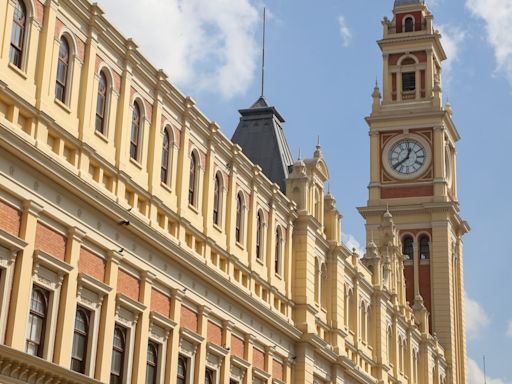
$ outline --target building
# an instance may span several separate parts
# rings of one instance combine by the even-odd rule
[[[284,118],[263,99],[241,112],[240,125],[231,141],[185,96],[142,56],[135,43],[114,29],[98,6],[85,0],[0,0],[0,255],[0,383],[293,383],[302,384],[381,383],[461,384],[466,383],[461,236],[470,229],[458,214],[455,147],[459,136],[451,118],[451,106],[442,104],[441,65],[445,55],[429,9],[419,0],[395,0],[393,20],[383,20],[383,90],[374,89],[372,112],[367,119],[370,129],[371,165],[368,205],[359,209],[367,224],[367,252],[362,258],[340,241],[341,218],[332,195],[323,189],[330,172],[318,145],[311,158],[292,160],[283,130]]]

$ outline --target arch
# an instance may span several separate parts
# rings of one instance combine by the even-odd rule
[[[95,125],[95,130],[105,136],[106,129],[107,111],[107,107],[109,103],[110,95],[110,87],[111,81],[107,75],[107,70],[101,69],[98,75],[98,85],[96,106]]]
[[[235,232],[235,238],[236,242],[241,244],[243,239],[244,223],[244,208],[245,204],[243,194],[240,190],[237,195],[236,202],[236,209]]]
[[[259,261],[263,260],[264,238],[264,230],[265,224],[264,215],[261,209],[257,212],[256,236],[255,242],[256,246],[256,257]]]
[[[15,1],[11,33],[11,39],[9,57],[9,62],[13,65],[20,69],[22,69],[25,57],[25,48],[27,45],[28,32],[27,34],[27,21],[30,19],[27,11],[27,6],[23,0],[15,0]]]
[[[404,256],[405,261],[412,261],[414,258],[414,240],[412,236],[408,234],[402,238],[402,252]]]
[[[171,174],[170,170],[172,166],[173,144],[173,138],[172,129],[170,126],[166,126],[163,131],[162,149],[161,160],[161,166],[160,181],[168,186],[170,184]]]
[[[402,30],[405,32],[414,32],[415,30],[416,21],[414,16],[412,15],[407,15],[403,18],[402,23]]]
[[[143,103],[139,100],[141,99],[137,99],[133,102],[132,107],[131,131],[130,138],[130,158],[138,162],[140,161],[141,145],[143,128],[144,124],[144,114]]]
[[[279,275],[283,274],[282,273],[282,260],[283,244],[283,240],[281,227],[278,225],[276,226],[275,237],[275,255],[274,272]]]
[[[429,260],[430,258],[430,238],[427,234],[424,234],[420,235],[418,243],[419,243],[419,250],[420,260]]]
[[[414,65],[419,64],[419,60],[418,59],[415,55],[410,54],[406,54],[402,56],[401,56],[398,61],[397,64],[399,66]]]
[[[214,190],[213,213],[213,224],[220,226],[222,221],[222,216],[223,194],[223,179],[222,175],[220,171],[218,171],[215,176],[214,183]]]
[[[199,163],[200,159],[197,150],[193,149],[190,155],[189,181],[189,188],[188,201],[191,206],[197,207],[198,198],[199,178],[199,170],[200,166]]]

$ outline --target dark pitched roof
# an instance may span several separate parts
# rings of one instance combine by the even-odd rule
[[[395,0],[394,7],[405,5],[420,4],[424,4],[425,1],[423,0]]]
[[[249,109],[243,109],[239,111],[241,115],[239,124],[231,140],[240,146],[244,154],[254,163],[260,166],[263,172],[270,180],[278,185],[283,193],[285,192],[285,180],[288,176],[289,172],[289,167],[293,164],[293,160],[284,132],[283,127],[284,119],[276,109],[268,104],[264,98],[260,97]]]

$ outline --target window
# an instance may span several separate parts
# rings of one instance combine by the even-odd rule
[[[275,237],[275,263],[274,267],[276,275],[277,274],[281,274],[281,264],[282,254],[281,256],[282,250],[282,239],[280,227],[277,227]]]
[[[257,215],[257,219],[256,240],[256,257],[259,261],[260,260],[262,259],[263,235],[264,227],[263,229],[264,222],[263,224],[263,219],[261,211],[259,211]]]
[[[49,292],[36,286],[33,286],[31,300],[26,347],[26,352],[31,355],[42,357],[43,355],[44,341],[45,328],[48,312],[48,308]]]
[[[158,353],[158,345],[151,341],[148,344],[147,356],[146,373],[146,384],[156,384],[157,380]]]
[[[422,236],[421,236],[419,241],[420,249],[420,259],[422,260],[426,260],[430,259],[429,238],[428,236],[424,235]]]
[[[414,19],[411,17],[406,17],[404,23],[404,31],[407,32],[413,32],[414,30]]]
[[[76,312],[75,319],[72,354],[71,365],[71,370],[84,374],[86,366],[87,349],[89,329],[90,319],[90,312],[80,307],[78,307]]]
[[[104,72],[105,71],[101,71],[99,75],[98,91],[97,96],[96,112],[95,129],[98,133],[105,134],[105,119],[106,115],[107,95],[107,78]]]
[[[131,128],[130,145],[130,157],[138,162],[139,155],[139,151],[141,128],[142,119],[141,116],[141,112],[139,104],[136,101],[133,105],[132,118]]]
[[[413,238],[410,236],[405,236],[403,240],[403,253],[406,261],[409,260],[413,260],[414,251],[413,242]]]
[[[240,243],[242,240],[242,225],[243,205],[243,201],[241,193],[240,192],[237,196],[236,209],[236,215],[235,232],[235,236],[236,242]]]
[[[110,380],[110,384],[122,384],[124,380],[124,366],[126,343],[126,329],[116,324],[114,331],[113,345],[112,358]]]
[[[416,73],[414,72],[405,72],[407,73],[402,73],[402,91],[405,92],[412,92],[416,90]]]
[[[214,191],[213,214],[213,220],[214,224],[218,225],[222,224],[220,222],[221,219],[220,214],[222,199],[222,189],[221,191],[222,186],[221,175],[217,174],[215,178]]]
[[[55,95],[57,99],[64,103],[66,102],[66,97],[69,73],[70,51],[69,43],[65,37],[61,37],[60,42],[59,55],[58,59],[57,72],[56,82]]]
[[[170,156],[170,135],[167,127],[164,131],[164,134],[162,148],[161,171],[160,179],[161,177],[161,182],[166,184],[168,183]]]
[[[197,178],[197,167],[198,163],[197,162],[197,156],[195,152],[192,152],[190,162],[189,188],[189,197],[188,195],[190,205],[195,206],[196,200]]]
[[[13,24],[11,36],[10,57],[10,63],[21,69],[22,66],[23,53],[24,47],[24,43],[26,28],[26,9],[24,3],[20,0],[15,0],[15,7],[13,19]]]
[[[176,384],[186,384],[187,374],[187,359],[184,357],[180,355],[178,358],[178,362],[177,379]]]
[[[214,380],[215,374],[213,370],[207,368],[205,372],[205,384],[214,384],[215,382]]]

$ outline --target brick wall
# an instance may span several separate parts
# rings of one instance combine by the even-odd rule
[[[119,270],[117,282],[117,292],[124,294],[128,297],[134,300],[139,301],[139,296],[140,284],[139,280],[126,272],[122,270]]]
[[[21,212],[7,204],[1,201],[0,202],[0,229],[4,230],[10,234],[15,236],[19,236],[21,220]]]
[[[264,370],[265,368],[265,353],[262,351],[256,348],[254,348],[253,351],[253,366],[259,369]]]
[[[63,260],[65,259],[66,245],[66,237],[41,223],[37,223],[35,245],[35,249],[39,249],[59,259]]]
[[[190,330],[194,332],[197,332],[198,328],[198,317],[197,313],[196,313],[187,307],[183,306],[182,307],[181,311],[180,326],[182,327]]]
[[[274,359],[272,363],[272,377],[275,379],[281,380],[282,381],[284,377],[284,372],[283,363],[280,362]]]
[[[222,343],[222,328],[216,324],[210,321],[208,321],[207,332],[207,338],[208,342],[210,342],[214,344],[221,345]]]
[[[78,267],[79,272],[84,273],[95,278],[100,281],[104,282],[105,274],[105,269],[106,263],[102,258],[88,250],[82,247],[80,251],[80,256],[79,260]]]
[[[231,343],[231,353],[236,356],[240,358],[244,359],[244,344],[245,346],[244,340],[236,336],[232,336]]]
[[[152,288],[151,299],[151,303],[150,307],[152,311],[156,312],[164,316],[169,317],[170,313],[171,303],[170,298],[159,291]]]
[[[414,268],[413,264],[408,265],[404,266],[404,275],[406,283],[406,299],[410,304],[412,307],[414,300]]]

